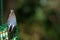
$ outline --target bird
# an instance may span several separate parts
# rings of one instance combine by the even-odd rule
[[[10,10],[10,12],[7,23],[8,23],[8,30],[10,30],[10,32],[13,31],[13,30],[17,23],[16,20],[16,18],[14,10]]]
[[[7,21],[8,27],[8,38],[9,40],[13,38],[15,36],[16,32],[16,25],[17,25],[15,13],[13,9],[9,11],[11,12],[10,13]]]

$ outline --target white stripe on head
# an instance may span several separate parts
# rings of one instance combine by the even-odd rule
[[[15,10],[11,10],[11,13],[15,12],[13,11]]]

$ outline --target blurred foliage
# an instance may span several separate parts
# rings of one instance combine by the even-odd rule
[[[17,21],[20,22],[21,25],[21,21],[23,22],[22,24],[26,25],[22,29],[24,29],[25,30],[20,32],[21,33],[20,35],[21,35],[21,38],[22,36],[24,37],[22,38],[23,40],[28,40],[28,36],[30,38],[30,40],[39,40],[40,39],[40,40],[59,40],[59,37],[58,34],[59,32],[57,31],[58,28],[56,28],[58,24],[56,20],[58,19],[56,18],[57,16],[56,16],[56,11],[55,10],[58,9],[59,6],[59,2],[56,0],[56,1],[53,0],[53,1],[52,0],[19,0],[17,1],[17,7],[16,8],[17,8]],[[38,31],[38,29],[42,29]],[[29,36],[31,36],[32,38],[30,38]],[[20,28],[23,26],[20,26]],[[40,35],[39,37],[38,35]],[[34,36],[36,36],[36,38]],[[22,20],[20,21],[20,20]],[[41,27],[43,27],[41,28]],[[33,31],[31,32],[31,31]],[[22,32],[24,32],[22,33]],[[24,36],[24,35],[26,35]],[[55,19],[56,19],[56,20]],[[19,21],[18,20],[19,20]],[[35,28],[36,27],[36,28]],[[35,28],[35,29],[34,28]],[[43,30],[43,31],[42,30]],[[37,31],[37,32],[36,32]],[[39,31],[40,31],[40,32]],[[42,32],[41,31],[42,31]],[[39,34],[38,33],[39,33]],[[40,38],[39,38],[40,37]]]

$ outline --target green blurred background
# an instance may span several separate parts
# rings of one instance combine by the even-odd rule
[[[17,20],[18,28],[19,28],[18,31],[19,29],[19,34],[20,40],[60,40],[60,0],[4,0],[4,20],[5,18],[4,22],[7,22],[7,20],[9,13],[10,8],[11,9],[15,9],[15,12]],[[1,25],[1,21],[0,23]]]

